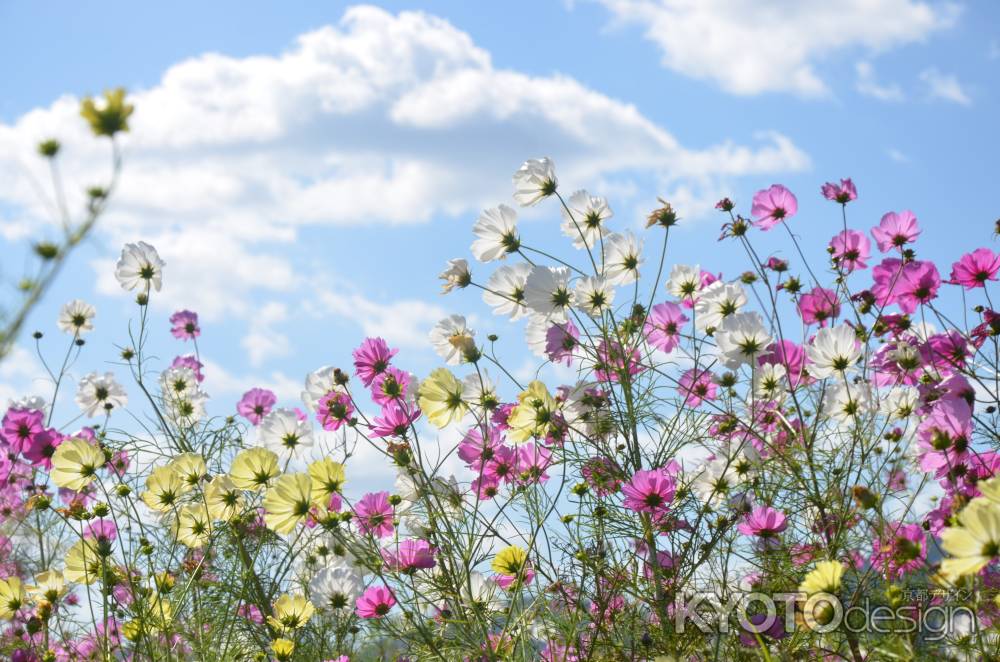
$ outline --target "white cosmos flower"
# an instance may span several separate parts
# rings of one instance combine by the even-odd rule
[[[127,395],[123,387],[115,381],[113,374],[109,372],[101,375],[95,372],[87,375],[81,379],[75,399],[85,416],[91,418],[117,408],[123,408],[127,403]]]
[[[478,371],[471,373],[462,380],[462,400],[477,410],[491,410],[499,404],[496,385],[488,372],[484,368]]]
[[[758,356],[765,352],[772,339],[766,328],[760,315],[756,311],[747,313],[736,313],[723,319],[715,333],[715,337],[720,356],[727,368],[735,369],[744,364],[753,364]]]
[[[460,315],[451,315],[437,323],[430,332],[429,337],[435,350],[445,361],[449,365],[457,365],[474,357],[476,350],[474,338],[475,332],[467,327],[466,318]]]
[[[117,262],[115,275],[124,290],[132,290],[140,286],[160,291],[162,284],[162,271],[165,263],[161,259],[154,247],[142,241],[135,243],[128,243],[123,247],[121,256]]]
[[[677,264],[672,267],[670,275],[666,285],[667,291],[673,296],[682,300],[693,300],[701,288],[701,270],[699,265],[685,265]]]
[[[339,391],[343,390],[336,384],[335,377],[336,369],[331,366],[324,366],[306,375],[305,383],[305,390],[302,391],[300,396],[307,409],[312,412],[316,411],[320,400],[325,396],[334,391]]]
[[[784,398],[788,384],[787,371],[784,365],[767,363],[754,368],[753,381],[755,396],[759,399],[781,402]]]
[[[512,178],[514,186],[514,199],[520,206],[531,206],[555,192],[558,184],[553,163],[548,157],[538,159],[530,159],[524,162],[514,174]]]
[[[525,342],[529,349],[533,354],[542,358],[548,358],[546,350],[548,330],[553,326],[553,322],[550,318],[539,315],[533,315],[529,320],[525,327]]]
[[[495,208],[484,210],[477,220],[473,228],[473,232],[477,238],[471,246],[472,253],[480,262],[487,262],[502,259],[509,253],[516,252],[520,246],[516,224],[517,216],[515,210],[508,206],[502,204]]]
[[[488,612],[497,612],[503,608],[503,591],[493,578],[474,571],[469,574],[469,582],[461,582],[460,591],[461,601],[468,607],[478,608]]]
[[[695,305],[695,315],[696,325],[699,330],[704,331],[710,328],[718,328],[724,318],[736,313],[747,303],[747,296],[742,286],[737,283],[726,283],[718,281],[703,289]]]
[[[311,601],[321,610],[332,612],[353,609],[356,601],[364,589],[363,577],[355,570],[342,566],[324,567],[309,581],[309,590]]]
[[[527,263],[516,263],[518,264],[500,266],[490,277],[483,295],[483,300],[493,308],[494,315],[509,315],[512,320],[516,320],[530,314],[524,303],[526,282],[533,266]]]
[[[164,399],[164,405],[167,413],[167,417],[182,426],[192,426],[206,415],[206,406],[209,396],[199,389],[179,394],[172,394]]]
[[[611,283],[615,285],[622,285],[634,282],[639,278],[639,266],[643,263],[642,252],[643,241],[636,237],[631,231],[620,234],[614,233],[607,236],[604,240],[604,276]]]
[[[576,305],[587,314],[594,317],[600,317],[602,313],[610,308],[615,296],[615,288],[602,277],[583,277],[576,282],[575,297]]]
[[[279,408],[272,411],[263,418],[258,428],[258,440],[261,445],[275,453],[283,460],[300,457],[305,449],[313,445],[313,433],[312,428],[308,421],[300,420],[297,414],[294,410],[286,408]]]
[[[879,402],[879,407],[883,414],[892,419],[903,420],[915,414],[919,401],[920,394],[916,387],[905,385],[891,387],[888,392]]]
[[[26,395],[19,398],[13,398],[8,400],[8,409],[24,409],[35,410],[48,413],[48,402],[43,396],[33,395]]]
[[[91,305],[79,299],[75,299],[63,305],[61,309],[57,322],[59,329],[63,332],[80,336],[88,332],[92,331],[94,327],[92,321],[96,315],[96,309]]]
[[[849,425],[858,420],[862,420],[873,411],[874,407],[870,387],[864,383],[853,384],[841,383],[835,383],[826,389],[823,395],[823,413],[829,417],[843,424]]]
[[[591,248],[599,244],[602,237],[609,233],[603,221],[613,216],[606,199],[602,197],[591,196],[584,190],[579,190],[572,194],[566,202],[567,209],[562,210],[563,221],[561,227],[563,234],[572,239],[575,247],[579,249]]]
[[[806,349],[806,353],[809,360],[809,373],[818,378],[824,378],[839,374],[843,374],[853,367],[861,355],[862,351],[856,335],[854,329],[845,323],[834,327],[823,328],[818,331],[812,342]]]
[[[702,464],[700,468],[695,471],[696,476],[691,484],[691,488],[704,503],[711,505],[717,505],[733,497],[736,490],[744,482],[747,472],[741,473],[741,463],[749,465],[747,461],[741,458],[729,459],[723,455]]]
[[[555,322],[566,322],[568,311],[575,301],[575,295],[569,284],[570,272],[567,267],[556,267],[534,266],[527,279],[525,290],[525,303],[531,310],[540,315],[548,317]]]
[[[453,259],[448,261],[447,268],[439,275],[439,279],[443,280],[442,290],[442,294],[446,294],[457,288],[461,289],[467,287],[471,282],[472,274],[465,259]]]
[[[198,390],[199,386],[196,375],[192,369],[187,367],[178,366],[169,368],[163,371],[160,376],[160,385],[162,393],[164,399],[182,399]]]

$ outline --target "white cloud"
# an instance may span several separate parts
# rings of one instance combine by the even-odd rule
[[[249,331],[244,337],[241,344],[247,351],[251,365],[256,367],[261,365],[266,359],[288,355],[290,351],[289,339],[275,328],[276,324],[285,321],[288,317],[288,309],[284,303],[272,301],[258,307],[251,319]]]
[[[972,100],[954,74],[945,74],[932,67],[921,72],[920,79],[925,84],[928,96],[932,98],[939,99],[967,106],[971,105]]]
[[[882,84],[878,82],[874,69],[871,63],[867,61],[858,61],[855,68],[857,77],[856,88],[861,94],[875,98],[882,101],[898,102],[904,99],[903,91],[898,84]]]
[[[323,246],[299,241],[306,226],[337,227],[336,242],[347,244],[346,226],[426,223],[442,216],[469,215],[510,195],[510,175],[523,159],[547,154],[555,158],[562,180],[583,186],[612,178],[624,185],[632,176],[653,177],[664,191],[683,186],[704,198],[731,177],[802,170],[810,160],[788,137],[763,131],[751,146],[727,140],[707,147],[686,146],[635,107],[597,92],[566,76],[535,76],[493,67],[489,54],[447,21],[421,12],[389,13],[371,6],[349,8],[338,24],[302,34],[285,53],[238,58],[210,53],[172,65],[154,87],[133,92],[136,111],[124,142],[126,163],[121,185],[99,229],[109,260],[94,262],[101,294],[122,294],[111,276],[111,255],[122,242],[144,239],[156,245],[166,261],[164,290],[152,299],[159,309],[193,308],[209,320],[255,318],[255,301],[281,300],[298,307],[313,274],[307,273]],[[31,222],[52,217],[23,164],[37,165],[36,180],[46,175],[34,150],[38,141],[55,135],[67,146],[60,158],[75,210],[83,207],[82,186],[99,183],[108,166],[108,146],[88,135],[78,115],[78,100],[66,95],[47,107],[31,110],[11,125],[0,124],[0,202]],[[356,317],[366,332],[382,332],[401,344],[414,343],[417,336],[394,321],[401,312],[344,289],[326,314]],[[247,339],[261,362],[287,349],[280,339],[257,328]],[[441,312],[436,306],[403,301],[402,315],[424,322]]]
[[[644,27],[646,37],[660,48],[664,66],[683,75],[714,82],[729,93],[747,95],[768,92],[790,92],[805,96],[822,96],[829,93],[828,86],[816,70],[817,63],[839,52],[851,52],[860,48],[873,53],[924,40],[934,31],[949,27],[955,22],[960,10],[955,3],[932,4],[916,0],[849,0],[842,2],[823,0],[643,0],[598,0],[608,8],[619,23],[635,23]]]
[[[280,371],[275,371],[260,375],[233,375],[221,365],[209,359],[203,359],[204,365],[202,372],[205,376],[204,389],[217,401],[233,400],[230,410],[234,411],[238,397],[253,387],[267,388],[276,394],[282,406],[296,406],[300,401],[300,396],[304,383],[304,378],[292,378]],[[224,409],[222,404],[219,408]]]
[[[909,158],[906,154],[895,148],[888,148],[886,152],[889,158],[895,162],[904,164],[910,162]]]
[[[418,300],[396,300],[381,302],[371,300],[357,293],[327,290],[318,292],[317,299],[326,313],[338,317],[350,319],[360,326],[365,335],[382,337],[393,345],[411,348],[427,347],[428,334],[432,326],[450,313],[439,306]],[[474,317],[468,320],[474,325]]]

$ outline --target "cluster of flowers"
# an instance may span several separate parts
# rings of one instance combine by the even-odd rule
[[[783,227],[796,250],[797,197],[780,184],[758,192],[745,218],[728,198],[717,205],[726,218],[721,237],[745,251],[751,269],[731,279],[690,264],[664,268],[671,230],[680,219],[665,201],[648,215],[647,230],[662,233],[658,270],[647,276],[641,235],[611,231],[609,202],[582,190],[563,199],[551,160],[529,160],[514,174],[515,201],[524,206],[557,200],[568,250],[539,250],[521,240],[515,209],[504,205],[482,212],[471,251],[482,263],[503,262],[484,282],[477,282],[466,259],[451,259],[441,277],[445,293],[476,287],[496,314],[525,322],[526,347],[547,364],[524,383],[497,358],[498,336],[482,344],[464,316],[447,316],[430,333],[430,344],[446,364],[421,379],[398,365],[397,351],[381,338],[367,338],[352,352],[353,370],[325,366],[307,375],[300,402],[281,406],[276,392],[251,387],[222,419],[209,414],[196,312],[172,314],[169,333],[195,350],[177,357],[151,381],[149,301],[161,289],[164,264],[152,245],[126,244],[115,273],[123,288],[137,293],[140,327],[120,356],[136,385],[132,404],[112,373],[85,375],[75,399],[88,425],[70,433],[51,425],[61,384],[78,358],[97,311],[81,300],[65,304],[57,325],[72,338],[49,400],[30,396],[9,404],[0,429],[3,462],[0,615],[6,622],[0,653],[17,661],[94,659],[503,660],[735,659],[756,649],[768,659],[906,657],[942,652],[977,660],[995,649],[998,606],[981,591],[1000,585],[1000,501],[997,350],[1000,322],[987,290],[1000,271],[1000,255],[983,247],[958,258],[945,281],[933,261],[916,258],[920,226],[912,212],[888,213],[867,233],[848,228],[847,209],[858,197],[851,180],[825,184],[820,193],[841,208],[825,271],[761,252],[761,233]],[[973,589],[953,598],[975,615],[975,625],[934,640],[901,628],[864,631],[837,625],[819,595],[852,605],[875,596],[879,606],[919,609],[943,603],[931,588]],[[751,610],[734,639],[683,626],[686,597],[707,585],[723,600],[749,592],[795,594],[793,628]],[[394,488],[351,495],[346,483],[363,484],[370,469],[354,460],[362,443],[396,467]],[[738,616],[728,613],[710,619],[718,633]],[[137,395],[150,414],[125,418]]]

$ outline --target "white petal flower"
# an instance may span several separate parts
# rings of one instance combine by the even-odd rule
[[[488,372],[483,368],[466,376],[462,381],[462,399],[477,411],[491,410],[499,404],[496,385]]]
[[[739,487],[745,480],[747,475],[746,471],[741,472],[745,465],[750,464],[743,458],[730,459],[724,456],[720,456],[705,462],[700,468],[695,471],[695,477],[691,484],[691,488],[702,501],[710,505],[716,505],[728,499],[732,498]]]
[[[879,402],[879,407],[883,414],[891,419],[902,420],[909,418],[915,414],[919,403],[920,395],[919,391],[916,387],[903,385],[890,388],[888,392]]]
[[[541,358],[548,358],[546,349],[547,345],[547,333],[554,323],[550,318],[539,315],[533,315],[529,320],[525,327],[525,342],[531,352],[535,355]]]
[[[672,267],[670,275],[666,285],[667,291],[673,296],[682,300],[693,301],[701,288],[701,270],[699,265],[685,265],[677,264]]]
[[[712,328],[718,328],[724,318],[736,313],[747,303],[747,295],[740,284],[717,281],[703,289],[695,305],[695,319],[697,328],[702,331]]]
[[[334,391],[338,391],[343,390],[336,384],[335,377],[336,368],[330,366],[324,366],[306,375],[305,390],[302,391],[300,396],[307,409],[312,412],[316,411],[320,400],[325,396]]]
[[[109,372],[102,375],[91,373],[87,375],[80,381],[76,397],[76,402],[86,416],[91,418],[117,408],[123,408],[127,403],[127,395],[123,387],[115,381],[113,374]]]
[[[8,400],[8,409],[27,409],[40,411],[46,413],[48,412],[48,402],[45,397],[36,395],[26,395],[19,398],[13,398]]]
[[[772,339],[766,328],[760,315],[756,311],[747,313],[737,313],[723,319],[715,333],[716,342],[722,361],[727,368],[735,369],[744,364],[754,364],[758,356],[764,353],[771,343]]]
[[[575,247],[579,249],[592,248],[600,244],[601,238],[609,233],[603,221],[613,216],[606,199],[602,197],[591,196],[584,190],[579,190],[572,194],[566,202],[567,209],[562,210],[563,221],[561,227],[563,234],[572,239]]]
[[[300,420],[297,414],[294,410],[286,408],[277,408],[264,417],[258,427],[258,440],[261,445],[275,453],[283,460],[300,457],[305,450],[313,445],[313,430],[308,421]]]
[[[446,294],[457,288],[461,289],[467,287],[471,282],[472,274],[465,259],[453,259],[448,261],[448,266],[438,277],[445,282],[442,284],[442,294]]]
[[[196,375],[192,369],[187,367],[178,366],[169,368],[161,373],[159,380],[162,394],[164,400],[177,400],[182,399],[195,392],[199,389],[199,385]]]
[[[584,277],[577,280],[575,291],[575,300],[578,307],[586,313],[594,317],[599,317],[610,308],[614,300],[615,288],[602,277]]]
[[[333,612],[354,609],[356,599],[363,593],[364,583],[362,575],[353,569],[340,566],[322,568],[312,579],[309,583],[310,598],[319,609]]]
[[[465,317],[458,315],[452,315],[437,323],[430,333],[430,340],[435,350],[445,361],[449,365],[457,365],[476,355],[476,348],[474,338],[475,332],[468,328]]]
[[[776,401],[780,403],[784,398],[789,385],[786,368],[779,363],[767,363],[755,367],[753,375],[754,395],[759,399]]]
[[[162,284],[162,271],[165,263],[161,259],[154,247],[142,241],[136,243],[127,243],[123,248],[121,256],[117,262],[115,275],[124,290],[132,290],[141,286],[148,290],[150,288],[160,291]]]
[[[528,310],[524,305],[526,281],[533,267],[527,263],[518,263],[500,267],[490,277],[483,295],[484,301],[493,308],[494,314],[510,315],[511,320],[517,320],[529,314]]]
[[[473,228],[473,232],[477,237],[471,247],[472,252],[476,259],[482,262],[487,262],[502,259],[509,253],[516,252],[520,246],[516,224],[517,216],[515,210],[508,206],[502,204],[495,208],[484,210],[477,220]]]
[[[163,399],[168,419],[181,426],[192,426],[206,416],[206,406],[209,396],[199,389],[179,394]]]
[[[611,284],[622,285],[634,282],[639,278],[639,266],[643,263],[642,252],[643,241],[629,231],[622,234],[610,234],[604,240],[604,276]]]
[[[525,295],[525,303],[531,310],[540,315],[548,317],[555,322],[566,322],[568,311],[575,301],[575,295],[569,284],[570,272],[567,267],[556,267],[534,266],[531,271],[526,282]]]
[[[92,321],[96,315],[96,309],[91,305],[79,299],[75,299],[67,303],[61,308],[57,324],[61,331],[67,333],[81,336],[86,333],[92,331],[94,327]]]
[[[544,198],[554,193],[557,189],[558,181],[555,174],[553,162],[548,158],[530,159],[523,163],[512,177],[515,191],[513,196],[516,202],[522,206],[532,206]]]
[[[806,349],[807,356],[810,362],[808,368],[811,375],[818,378],[825,378],[837,374],[843,374],[853,367],[861,355],[862,351],[856,335],[854,329],[845,324],[832,327],[823,328],[818,331],[812,342]]]
[[[842,424],[849,425],[857,421],[863,421],[867,415],[873,411],[874,406],[869,385],[862,383],[857,384],[835,383],[824,391],[822,405],[824,414]]]

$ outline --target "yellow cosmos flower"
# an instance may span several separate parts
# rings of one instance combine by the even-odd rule
[[[459,421],[467,411],[467,404],[462,400],[463,389],[462,385],[450,371],[444,368],[438,368],[432,372],[428,378],[421,382],[418,391],[419,406],[430,422],[438,428],[442,428],[450,423]]]
[[[835,561],[822,561],[817,563],[815,568],[805,577],[798,590],[809,595],[822,592],[834,594],[839,588],[845,569],[842,563]]]
[[[102,573],[102,562],[95,542],[91,539],[83,539],[74,544],[67,552],[65,558],[64,576],[66,580],[74,583],[91,584],[98,580]]]
[[[265,509],[265,522],[267,527],[280,534],[287,533],[293,530],[297,524],[303,521],[308,513],[311,505],[312,482],[308,474],[302,473],[289,473],[279,477],[268,490],[263,501],[263,505]]]
[[[179,475],[188,489],[195,487],[207,473],[207,467],[204,459],[200,454],[194,453],[183,453],[174,458],[168,465]]]
[[[985,481],[978,482],[976,486],[981,492],[983,498],[995,504],[1000,504],[1000,476],[997,476]]]
[[[492,569],[499,574],[511,576],[517,576],[523,569],[527,561],[528,555],[526,550],[517,546],[510,546],[497,553],[491,565]]]
[[[241,490],[228,475],[220,475],[214,477],[205,489],[205,499],[209,513],[214,520],[221,520],[228,521],[233,519],[241,513],[245,505]]]
[[[300,595],[284,594],[277,599],[273,605],[273,615],[268,618],[269,623],[276,629],[284,631],[293,630],[303,627],[315,612],[315,607],[308,599]]]
[[[271,647],[276,659],[280,662],[285,662],[291,659],[295,646],[294,642],[288,639],[282,638],[278,638],[272,642]]]
[[[151,509],[161,512],[166,512],[175,508],[181,495],[189,489],[180,476],[170,465],[153,469],[148,478],[146,484],[147,489],[142,495],[142,499]]]
[[[105,464],[106,460],[103,451],[86,440],[74,438],[65,441],[57,447],[52,457],[52,469],[50,473],[51,479],[57,486],[75,491],[83,490],[94,478],[97,470]]]
[[[24,605],[27,597],[24,588],[20,579],[16,576],[12,576],[0,581],[0,619],[11,619]]]
[[[332,494],[340,492],[344,484],[346,477],[343,465],[328,458],[324,458],[310,464],[308,470],[312,483],[312,501],[316,506],[326,507]]]
[[[53,603],[65,595],[68,591],[62,572],[57,570],[48,570],[35,575],[34,579],[35,584],[27,586],[27,591],[34,601],[38,602],[45,601]]]
[[[278,476],[281,472],[278,465],[278,458],[275,453],[265,448],[258,447],[241,451],[234,460],[230,469],[230,476],[236,486],[242,489],[257,490],[266,487],[272,479]]]
[[[961,576],[975,574],[987,564],[1000,556],[1000,506],[988,499],[977,498],[970,502],[958,515],[959,526],[946,528],[940,533],[942,548],[951,557],[943,560],[941,566],[941,574],[951,582]]]
[[[148,608],[145,615],[145,622],[150,626],[150,630],[154,632],[165,628],[171,623],[173,616],[172,605],[169,600],[157,593],[153,595],[149,598]]]
[[[212,531],[212,519],[203,503],[184,505],[178,512],[175,527],[176,536],[178,541],[190,548],[198,548],[203,546],[210,538]]]
[[[508,419],[508,424],[511,428],[508,437],[513,443],[522,443],[534,436],[545,436],[551,423],[558,405],[545,386],[541,381],[535,380],[530,383],[528,389],[519,395],[519,404],[514,407]]]

